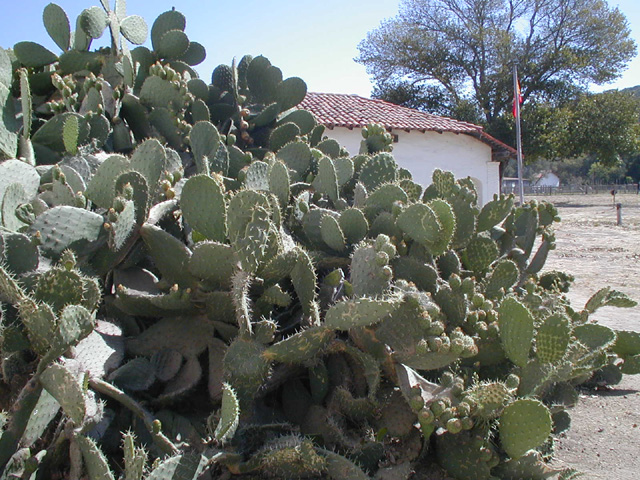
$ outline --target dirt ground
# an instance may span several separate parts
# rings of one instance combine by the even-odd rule
[[[616,226],[616,212],[611,195],[573,195],[526,198],[551,201],[558,207],[562,222],[555,227],[557,248],[550,253],[544,270],[561,270],[574,275],[575,281],[568,296],[575,309],[582,308],[591,295],[601,288],[608,286],[621,291],[640,302],[640,197],[632,194],[618,195],[615,201],[622,204],[622,226]],[[624,377],[620,384],[601,390],[581,389],[579,404],[569,411],[572,423],[570,430],[559,438],[555,446],[554,467],[573,468],[584,475],[579,478],[599,480],[640,480],[640,375]],[[629,309],[606,307],[597,311],[592,317],[601,323],[615,329],[640,331],[640,307]],[[451,480],[436,468],[416,472],[415,480]]]
[[[622,203],[622,226],[616,226],[616,212],[611,195],[574,195],[543,197],[536,198],[552,201],[558,208],[562,221],[556,228],[557,249],[550,253],[545,269],[562,270],[575,276],[575,282],[568,296],[575,308],[581,308],[591,295],[600,288],[610,286],[640,301],[640,196],[631,194],[617,195],[616,202]],[[634,480],[640,478],[640,375],[625,377],[620,384],[603,391],[582,390],[579,404],[571,411],[572,427],[558,442],[556,448],[557,466],[574,468],[586,474],[580,478],[618,480]],[[597,311],[593,316],[598,322],[616,329],[640,331],[640,307],[629,309],[606,307]]]

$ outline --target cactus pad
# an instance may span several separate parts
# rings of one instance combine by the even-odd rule
[[[336,304],[327,311],[327,315],[325,319],[325,325],[331,329],[347,330],[354,327],[371,325],[379,322],[393,311],[395,304],[391,302],[374,300],[366,298],[344,301]]]
[[[297,333],[271,346],[264,351],[263,356],[270,361],[277,361],[283,363],[303,363],[319,354],[330,341],[333,337],[333,331],[325,326],[319,326],[307,329]]]
[[[227,384],[223,384],[222,405],[219,422],[214,432],[214,436],[220,443],[233,438],[234,435],[238,426],[240,414],[240,407],[235,393],[231,387]]]
[[[427,248],[434,256],[444,252],[452,238],[455,228],[455,219],[452,211],[450,207],[446,202],[439,200],[434,200],[428,204],[414,204],[408,208],[398,216],[398,226],[413,239]]]
[[[373,191],[383,184],[396,182],[398,173],[397,170],[397,164],[391,155],[387,153],[380,153],[366,161],[360,172],[359,177],[359,181],[365,186],[368,191]]]
[[[556,363],[563,357],[565,353],[570,340],[571,328],[569,319],[562,315],[555,314],[547,317],[537,330],[536,335],[536,354],[538,359],[544,363]]]
[[[545,441],[551,433],[552,421],[548,408],[539,401],[534,399],[518,399],[505,408],[500,418],[500,437],[503,448],[513,458],[519,458],[529,450],[537,447]]]
[[[534,329],[534,321],[532,316],[528,309],[514,297],[507,297],[500,306],[498,312],[499,316],[500,336],[503,348],[508,358],[516,365],[523,367],[527,364],[532,344]]]
[[[101,215],[79,208],[68,206],[59,206],[46,211],[37,217],[35,221],[28,230],[33,233],[40,232],[41,246],[45,252],[55,257],[61,254],[65,249],[70,248],[80,249],[97,240],[102,232],[104,220]]]
[[[487,235],[480,234],[472,239],[468,244],[463,253],[462,260],[466,267],[478,275],[486,271],[490,264],[494,262],[499,257],[499,251],[495,242]]]
[[[485,295],[490,298],[495,298],[505,294],[518,281],[519,275],[518,267],[514,261],[507,259],[502,259],[495,264],[489,272],[485,285]]]
[[[454,435],[448,433],[437,437],[436,450],[438,462],[449,474],[460,480],[492,480],[491,470],[499,461],[497,454],[489,442],[480,435],[474,432],[468,433],[467,432]]]
[[[85,401],[85,397],[80,384],[71,371],[62,364],[51,364],[41,375],[40,380],[45,389],[55,398],[62,407],[64,411],[73,421],[77,425],[81,425],[84,419],[86,410]]]
[[[504,408],[512,398],[512,394],[506,384],[501,382],[483,382],[476,385],[469,390],[467,394],[473,403],[477,404],[476,414],[482,418],[487,419],[492,419],[500,416]]]
[[[180,203],[184,217],[190,226],[209,240],[221,242],[226,240],[226,206],[221,186],[211,177],[204,175],[198,175],[188,179],[182,189]]]
[[[270,363],[264,356],[264,346],[254,341],[237,338],[227,349],[224,359],[224,366],[227,376],[227,380],[237,393],[242,408],[250,403],[266,377],[270,368]]]
[[[188,265],[191,253],[187,247],[178,239],[156,226],[149,224],[145,224],[140,228],[140,233],[151,254],[156,266],[162,274],[164,279],[172,283],[174,282],[186,288],[192,286],[195,281],[188,271]]]

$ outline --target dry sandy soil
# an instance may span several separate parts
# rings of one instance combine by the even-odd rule
[[[575,195],[544,197],[537,198],[551,201],[558,207],[562,222],[556,229],[557,248],[550,253],[545,269],[562,270],[575,276],[575,282],[568,296],[575,308],[580,308],[597,289],[608,286],[621,291],[640,301],[640,197],[632,194],[617,195],[616,201],[622,204],[622,226],[616,226],[616,214],[611,195]],[[596,391],[582,390],[579,404],[571,411],[572,427],[557,443],[557,466],[574,468],[586,474],[581,478],[616,480],[640,480],[640,376],[625,376],[621,383],[606,390]],[[597,311],[593,316],[598,322],[616,329],[640,331],[640,307],[625,309],[606,307]]]

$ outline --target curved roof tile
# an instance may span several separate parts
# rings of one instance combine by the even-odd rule
[[[370,123],[381,123],[389,130],[394,129],[408,131],[416,130],[421,132],[434,131],[441,133],[448,132],[472,135],[492,147],[494,159],[501,160],[515,157],[516,152],[513,148],[494,138],[483,131],[482,127],[473,124],[439,116],[397,105],[382,100],[365,98],[357,95],[308,92],[305,98],[298,107],[308,110],[316,116],[318,122],[330,128],[336,127],[361,128]]]

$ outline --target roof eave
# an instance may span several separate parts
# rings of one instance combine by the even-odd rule
[[[517,151],[513,148],[488,134],[481,129],[480,129],[475,132],[464,132],[478,139],[492,148],[492,161],[499,162],[506,162],[517,157]]]

